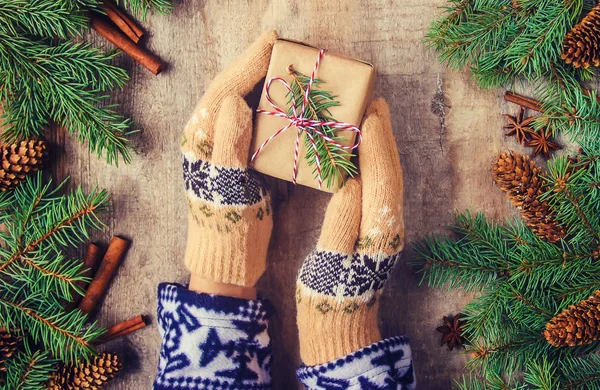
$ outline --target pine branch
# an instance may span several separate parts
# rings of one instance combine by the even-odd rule
[[[0,31],[4,34],[15,36],[24,33],[37,36],[50,38],[54,37],[65,38],[78,34],[87,24],[87,18],[84,12],[83,4],[78,4],[74,2],[67,2],[43,0],[0,0]],[[96,2],[92,0],[88,6],[94,6]]]
[[[126,137],[132,133],[129,129],[132,122],[116,114],[111,106],[101,107],[95,106],[108,98],[98,94],[103,90],[122,86],[128,80],[125,71],[109,64],[115,55],[104,53],[87,45],[68,42],[53,46],[42,40],[35,41],[25,38],[0,36],[0,82],[4,87],[0,92],[0,99],[5,102],[4,120],[9,126],[3,135],[8,142],[40,136],[49,118],[66,127],[70,134],[77,134],[80,142],[89,142],[90,149],[100,155],[105,154],[109,163],[117,163],[120,156],[126,163],[130,161],[132,147]]]
[[[0,94],[4,124],[7,128],[3,135],[4,140],[9,142],[41,136],[48,125],[53,122],[66,128],[71,135],[76,135],[81,143],[88,142],[91,151],[105,157],[109,163],[117,164],[120,159],[130,163],[133,148],[127,138],[132,132],[132,121],[117,113],[114,105],[105,105],[109,92],[124,85],[129,78],[124,70],[111,64],[117,52],[106,52],[93,48],[89,43],[75,43],[74,39],[81,41],[81,33],[88,25],[88,14],[90,10],[102,12],[101,1],[95,0],[0,0]],[[168,0],[123,0],[135,12],[145,14],[151,8],[166,13],[172,3]]]
[[[62,184],[54,189],[42,180],[42,174],[38,173],[27,180],[8,195],[0,195],[0,217],[4,221],[6,233],[4,244],[0,249],[0,327],[11,329],[26,329],[26,338],[36,345],[41,345],[55,358],[68,362],[87,357],[94,352],[91,343],[105,331],[96,324],[86,325],[87,316],[79,311],[65,312],[63,303],[72,299],[73,292],[82,293],[77,282],[88,280],[83,274],[83,263],[78,260],[67,260],[63,252],[67,248],[74,247],[89,239],[89,229],[98,229],[104,226],[95,214],[105,209],[109,198],[106,192],[94,190],[87,194],[79,188],[66,195],[60,195]]]
[[[526,366],[526,370],[524,377],[525,382],[532,386],[533,388],[543,390],[553,390],[561,388],[556,375],[557,369],[545,358],[540,359],[542,360],[528,362]]]
[[[458,389],[463,390],[523,390],[527,389],[527,385],[514,378],[509,378],[505,380],[501,375],[494,375],[496,374],[488,376],[487,378],[482,378],[470,376],[463,376],[462,381],[460,382],[456,382]]]
[[[597,213],[599,209],[595,201],[597,196],[590,190],[590,182],[596,182],[595,165],[588,169],[579,169],[572,171],[570,163],[566,157],[561,157],[553,160],[548,166],[548,181],[550,189],[542,196],[542,200],[547,200],[556,211],[556,217],[575,239],[580,240],[578,236],[584,232],[587,234],[588,245],[594,250],[600,244],[600,217]]]
[[[353,154],[349,151],[331,143],[326,142],[313,131],[306,129],[307,135],[305,139],[306,155],[309,165],[314,167],[313,176],[318,177],[316,156],[318,155],[320,160],[322,177],[327,187],[331,187],[335,183],[342,179],[342,172],[351,177],[358,173],[356,166],[350,160]],[[304,118],[322,121],[334,121],[328,109],[340,105],[330,92],[320,89],[322,81],[315,79],[310,92],[307,105],[303,114]],[[289,106],[288,115],[293,114],[293,108],[291,103],[292,95],[295,99],[294,104],[300,111],[310,78],[290,68],[290,74],[293,79],[291,87],[293,93],[289,95]],[[338,142],[342,141],[345,137],[337,135],[338,130],[328,126],[322,126],[318,129],[328,137]],[[313,137],[316,147],[316,153],[313,147],[309,135]]]
[[[15,356],[6,363],[7,373],[6,383],[9,389],[16,390],[38,390],[44,388],[44,384],[48,379],[58,363],[57,360],[51,358],[47,352],[33,348],[26,341],[23,350],[17,352]]]
[[[171,11],[172,6],[172,2],[169,0],[117,0],[117,3],[121,4],[132,12],[136,14],[141,14],[142,18],[146,19],[147,12],[152,9],[156,10],[157,12],[165,14]]]
[[[94,215],[103,209],[108,200],[108,195],[105,191],[95,192],[85,196],[80,188],[68,196],[52,199],[43,199],[44,193],[39,201],[36,193],[32,203],[39,205],[42,201],[49,202],[36,217],[36,222],[22,232],[23,236],[26,240],[23,245],[16,245],[5,259],[0,259],[0,272],[10,273],[9,268],[14,262],[23,262],[32,265],[31,257],[44,256],[46,246],[58,247],[72,245],[76,245],[88,236],[87,229],[100,229],[103,223]],[[31,196],[32,194],[26,192],[27,186],[26,189],[16,188],[15,198]],[[36,178],[32,180],[33,184],[30,188],[42,188],[40,173]],[[12,229],[14,224],[8,224],[8,230]]]
[[[447,284],[449,288],[461,288],[467,291],[474,291],[483,289],[508,274],[508,266],[503,239],[504,233],[496,228],[493,224],[489,224],[481,214],[473,218],[468,213],[464,215],[457,215],[455,231],[462,237],[456,241],[434,238],[428,238],[414,246],[418,254],[418,259],[410,264],[419,267],[419,272],[423,272],[422,282],[427,279],[430,287],[440,287]],[[481,229],[488,230],[482,234]]]
[[[588,90],[588,82],[594,80],[597,69],[577,69],[564,63],[561,58],[563,37],[596,3],[585,0],[551,1],[545,0],[450,0],[445,16],[433,23],[427,37],[428,44],[439,52],[442,61],[455,68],[470,67],[474,77],[482,87],[512,86],[525,81],[532,84],[541,114],[534,124],[535,129],[547,128],[555,135],[566,134],[582,147],[577,157],[558,157],[548,163],[548,175],[543,175],[547,190],[538,200],[548,204],[549,211],[566,234],[551,243],[537,236],[521,222],[510,222],[500,225],[472,219],[467,212],[460,220],[451,239],[429,238],[417,245],[417,264],[431,286],[447,285],[467,291],[478,290],[483,292],[464,308],[464,332],[475,357],[468,363],[473,375],[457,385],[464,389],[600,389],[598,342],[577,347],[553,348],[542,336],[549,320],[567,307],[587,298],[600,287],[600,133],[600,101],[596,92]],[[572,329],[561,329],[573,338],[579,324]]]
[[[510,376],[515,374],[522,370],[527,362],[538,359],[550,352],[550,347],[542,336],[516,331],[511,338],[504,340],[499,340],[495,343],[489,344],[474,344],[470,350],[474,357],[467,364],[467,368],[473,370],[478,369],[484,375],[505,375]]]
[[[16,328],[25,325],[29,336],[36,343],[42,343],[57,358],[67,362],[75,362],[81,356],[90,356],[94,351],[91,342],[101,336],[106,331],[94,323],[86,328],[87,316],[79,311],[75,310],[68,313],[63,313],[54,304],[47,306],[44,302],[47,298],[43,295],[27,297],[24,301],[20,302],[14,299],[7,298],[9,291],[0,289],[0,323],[4,327]],[[19,299],[16,294],[12,294],[14,298]],[[34,307],[40,309],[35,311]]]
[[[574,348],[554,348],[541,336],[548,321],[566,307],[588,297],[600,284],[600,245],[595,241],[600,227],[600,193],[595,185],[599,178],[598,157],[583,155],[575,159],[557,158],[549,164],[548,191],[543,196],[559,223],[569,231],[566,238],[556,243],[548,242],[537,236],[521,222],[510,222],[500,225],[489,222],[481,214],[474,218],[468,214],[458,215],[453,239],[427,238],[416,246],[418,258],[416,262],[431,286],[447,285],[467,291],[478,290],[484,292],[460,311],[464,313],[464,335],[475,357],[467,365],[478,375],[473,381],[463,380],[462,388],[486,388],[497,376],[525,374],[525,381],[517,385],[523,388],[563,388],[564,384],[580,389],[597,388],[595,374],[579,376],[555,363],[579,358],[586,362],[598,348],[597,343]],[[540,359],[546,359],[553,369]]]
[[[589,10],[590,4],[583,0],[572,0],[561,2],[551,2],[544,0],[512,1],[467,1],[451,0],[444,17],[433,23],[427,35],[426,43],[440,53],[440,60],[452,67],[460,69],[470,65],[473,75],[479,84],[486,88],[504,86],[511,87],[525,79],[535,85],[536,95],[544,107],[544,111],[537,123],[537,128],[548,126],[556,133],[564,132],[595,154],[600,151],[600,106],[595,96],[582,84],[592,79],[595,73],[594,69],[577,69],[565,64],[560,57],[564,35],[581,18],[583,10]]]
[[[560,388],[565,390],[576,389],[596,389],[600,388],[600,357],[597,355],[590,355],[587,359],[580,358],[566,359],[560,362],[560,365],[566,374],[563,380]]]

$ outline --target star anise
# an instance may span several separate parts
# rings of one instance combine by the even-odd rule
[[[454,349],[454,347],[458,347],[462,346],[463,342],[462,333],[462,323],[460,320],[462,314],[458,314],[453,317],[443,317],[444,325],[436,328],[437,331],[443,334],[441,340],[441,345],[447,344],[448,348],[450,351]]]
[[[530,126],[537,117],[534,116],[524,119],[524,108],[520,107],[518,114],[514,116],[503,114],[504,118],[509,122],[504,126],[504,129],[508,130],[505,134],[506,136],[510,136],[514,135],[517,141],[521,144],[528,139],[529,134],[533,133],[536,131]]]
[[[549,158],[550,152],[553,150],[558,150],[563,148],[558,144],[553,141],[551,141],[549,129],[545,128],[541,128],[535,132],[530,134],[530,138],[527,142],[526,145],[534,148],[533,155],[534,153],[534,157],[541,153],[547,158]]]

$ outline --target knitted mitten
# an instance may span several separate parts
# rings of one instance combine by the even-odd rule
[[[388,105],[381,99],[374,102],[368,109],[363,124],[364,139],[359,148],[359,163],[362,179],[350,179],[343,188],[334,195],[328,207],[317,248],[306,259],[300,271],[297,283],[297,319],[299,331],[301,357],[305,365],[315,365],[336,359],[380,340],[377,317],[380,296],[385,283],[403,247],[404,231],[402,201],[403,187],[401,167],[391,127]]]
[[[253,286],[265,270],[266,254],[272,228],[272,218],[269,195],[259,175],[247,168],[252,129],[252,113],[242,97],[250,92],[258,81],[265,77],[273,44],[277,36],[274,31],[262,35],[245,53],[215,78],[188,121],[182,136],[183,169],[189,212],[188,236],[185,263],[190,272],[204,279],[243,286]]]

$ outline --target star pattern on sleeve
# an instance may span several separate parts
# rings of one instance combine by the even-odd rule
[[[337,360],[315,366],[302,366],[297,373],[299,378],[309,390],[339,390],[343,389],[358,390],[414,390],[416,385],[414,377],[410,347],[405,337],[392,337],[363,348]]]
[[[158,321],[163,339],[157,375],[154,385],[154,390],[237,389],[270,389],[271,348],[267,332],[267,321],[272,311],[270,304],[259,300],[253,301],[195,293],[174,284],[160,284],[159,291]]]

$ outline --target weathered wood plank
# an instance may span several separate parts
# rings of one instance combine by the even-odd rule
[[[446,0],[423,1],[419,0],[317,0],[195,1],[177,1],[174,13],[168,16],[152,15],[145,24],[148,28],[148,46],[169,63],[169,69],[157,77],[127,60],[122,60],[131,68],[132,80],[114,99],[145,131],[134,138],[141,152],[130,165],[117,168],[108,166],[68,139],[65,144],[65,156],[60,158],[60,174],[72,174],[75,181],[89,187],[98,185],[112,192],[114,209],[102,238],[107,239],[113,234],[123,234],[132,238],[134,243],[106,299],[99,316],[100,322],[109,325],[141,313],[154,314],[157,283],[164,281],[185,282],[187,277],[181,262],[185,246],[186,212],[183,196],[178,147],[179,134],[197,101],[213,77],[264,30],[274,27],[284,36],[305,41],[372,62],[380,72],[375,95],[387,97],[391,107],[397,145],[402,159],[405,184],[405,212],[407,245],[428,234],[446,232],[445,226],[452,222],[454,210],[468,208],[500,217],[509,213],[506,200],[492,185],[489,168],[497,152],[507,147],[500,131],[500,93],[480,91],[466,75],[446,70],[422,44],[427,27]],[[271,329],[275,351],[274,389],[292,389],[298,387],[293,371],[299,363],[294,301],[295,277],[302,260],[315,244],[329,195],[297,187],[278,207],[267,272],[259,284],[262,293],[273,300],[277,310]],[[418,278],[406,264],[413,254],[409,248],[389,284],[382,307],[381,322],[384,335],[404,333],[411,338],[420,389],[448,388],[461,371],[466,357],[439,347],[439,334],[434,331],[444,314],[457,313],[471,297],[460,293],[449,293],[417,286]],[[152,326],[109,346],[115,350],[129,350],[133,367],[110,388],[115,389],[149,389],[154,376],[160,342],[156,327]]]

